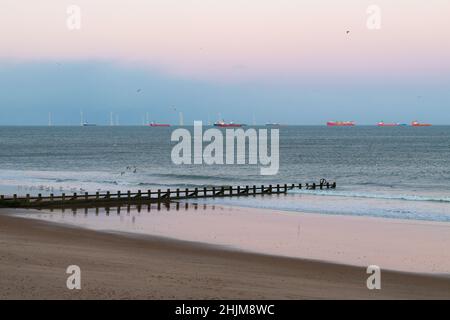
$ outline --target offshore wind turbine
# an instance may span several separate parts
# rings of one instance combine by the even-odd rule
[[[184,126],[184,119],[183,114],[180,110],[179,115],[179,124],[180,126]]]

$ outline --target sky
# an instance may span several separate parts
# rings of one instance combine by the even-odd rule
[[[382,120],[388,122],[409,122],[414,120],[450,125],[450,0],[344,0],[340,1],[324,0],[129,0],[125,1],[109,0],[44,0],[40,1],[0,0],[0,125],[46,125],[51,111],[53,124],[78,125],[82,110],[86,121],[108,125],[111,111],[123,125],[142,124],[147,112],[151,121],[177,123],[179,110],[184,113],[185,124],[195,120],[214,121],[220,118],[247,123],[278,122],[288,124],[322,124],[329,120],[354,120],[361,124],[372,124]]]

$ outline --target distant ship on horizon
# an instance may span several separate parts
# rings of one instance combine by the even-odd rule
[[[96,126],[96,124],[92,124],[87,122],[89,121],[85,121],[84,118],[83,111],[80,111],[80,119],[81,119],[80,123],[82,127],[85,127]]]
[[[82,125],[84,127],[97,126],[96,124],[92,124],[87,122],[83,122]]]
[[[377,126],[380,127],[394,127],[401,126],[401,124],[399,123],[386,123],[382,121],[378,123]]]
[[[159,123],[152,122],[148,124],[148,126],[153,127],[169,127],[172,125],[168,124]]]
[[[411,124],[411,126],[416,127],[427,127],[432,126],[432,124],[426,123],[420,123],[417,121],[413,121]]]
[[[214,126],[219,127],[240,127],[245,126],[244,124],[240,124],[232,122],[228,122],[228,123],[223,120],[219,120],[214,123]]]
[[[337,126],[341,127],[341,126],[345,127],[354,126],[356,125],[354,121],[328,121],[327,124],[327,126],[332,127]]]

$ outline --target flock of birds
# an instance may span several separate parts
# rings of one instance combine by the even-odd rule
[[[61,186],[57,187],[45,185],[19,185],[17,186],[18,190],[35,191],[40,191],[53,192],[57,190],[61,192],[66,191],[76,192],[81,191],[79,192],[83,192],[87,191],[83,188],[78,188],[66,186],[66,187]]]
[[[50,193],[54,193],[56,191],[62,192],[66,191],[75,192],[87,192],[88,190],[82,187],[64,186],[60,186],[56,187],[51,185],[45,185],[41,184],[39,185],[18,185],[17,188],[20,191],[26,191],[30,192],[37,191]],[[127,174],[135,174],[139,171],[136,166],[126,166],[124,170],[120,171],[120,176],[123,176]],[[99,188],[94,191],[100,192],[105,191]],[[113,184],[117,185],[119,183],[116,181],[112,181]]]
[[[126,171],[121,171],[120,174],[122,176],[126,174],[128,172],[130,172],[136,174],[137,172],[137,167],[135,166],[127,166],[125,170]]]

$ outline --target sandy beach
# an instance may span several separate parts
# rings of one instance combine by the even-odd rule
[[[317,298],[346,299],[450,299],[450,277],[386,271],[382,272],[382,289],[371,291],[366,288],[366,268],[309,260],[243,252],[216,245],[207,245],[191,242],[167,239],[162,237],[101,232],[42,221],[6,215],[7,211],[1,209],[0,217],[0,299],[9,299],[204,299],[313,299]],[[82,290],[69,291],[66,287],[66,268],[70,265],[79,265],[82,271]]]
[[[43,210],[11,211],[14,215],[106,232],[125,233],[155,236],[177,240],[208,244],[229,249],[270,255],[321,261],[364,267],[377,264],[382,270],[390,270],[438,275],[450,275],[450,252],[447,247],[450,242],[450,223],[427,221],[308,213],[223,205],[211,205],[194,203],[178,205],[174,203],[170,207],[144,206],[139,210],[135,206],[123,207],[119,210],[114,207],[107,211],[101,208],[97,211],[92,208],[88,210],[81,208],[75,211],[71,209],[50,211]]]

